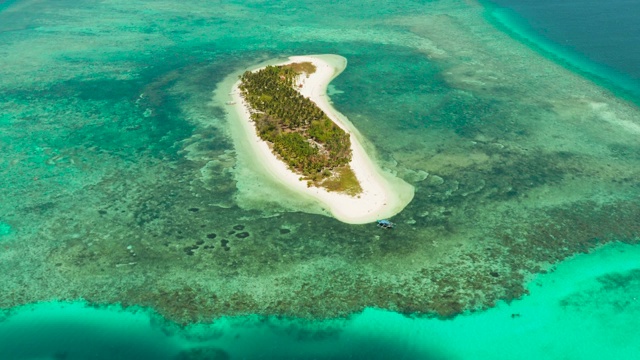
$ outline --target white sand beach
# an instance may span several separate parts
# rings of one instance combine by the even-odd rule
[[[369,157],[361,143],[362,137],[346,117],[333,108],[326,94],[327,85],[345,69],[347,62],[345,58],[335,55],[291,56],[288,61],[270,65],[281,65],[290,63],[311,62],[316,66],[316,71],[308,77],[302,76],[300,80],[302,85],[299,91],[315,103],[338,125],[350,134],[353,154],[350,165],[361,185],[363,192],[355,197],[342,193],[330,192],[322,188],[308,187],[306,181],[300,181],[300,175],[292,171],[279,159],[273,154],[267,143],[259,138],[249,115],[249,110],[238,89],[239,81],[235,82],[227,97],[227,103],[242,124],[243,134],[256,161],[251,162],[256,166],[263,166],[262,172],[283,186],[306,198],[310,198],[342,222],[356,224],[372,222],[378,219],[389,218],[401,211],[414,197],[414,187],[390,173],[384,171]],[[310,212],[317,212],[310,208]]]

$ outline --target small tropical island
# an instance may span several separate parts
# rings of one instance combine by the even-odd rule
[[[268,66],[253,72],[247,71],[241,76],[239,88],[243,97],[250,109],[250,115],[259,137],[268,143],[276,155],[303,179],[307,181],[307,185],[325,188],[329,191],[342,192],[351,195],[359,195],[362,189],[350,165],[352,157],[351,143],[349,134],[333,122],[316,104],[295,89],[304,87],[301,80],[315,73],[317,68],[311,61],[275,66]]]
[[[344,57],[333,55],[293,56],[286,61],[273,61],[253,69],[246,70],[237,76],[225,103],[233,109],[229,114],[236,117],[239,128],[234,137],[239,158],[244,156],[250,170],[267,176],[281,185],[283,190],[296,193],[301,197],[311,199],[339,220],[349,223],[366,223],[393,216],[402,210],[413,198],[414,188],[403,180],[382,169],[369,157],[362,144],[363,138],[346,117],[333,108],[326,94],[328,83],[345,69],[347,61]],[[262,192],[259,184],[252,193]],[[312,209],[300,209],[304,211],[317,212]]]

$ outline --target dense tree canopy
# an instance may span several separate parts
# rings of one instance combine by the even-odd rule
[[[295,89],[297,79],[304,70],[309,71],[309,66],[288,66],[270,66],[255,72],[245,72],[241,77],[240,90],[251,111],[251,117],[260,138],[272,144],[273,151],[287,163],[291,169],[319,185],[323,179],[344,173],[335,169],[348,167],[351,158],[351,145],[349,135],[332,121],[318,106]]]

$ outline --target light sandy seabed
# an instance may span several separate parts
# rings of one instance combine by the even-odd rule
[[[236,131],[233,137],[236,144],[241,143],[250,144],[244,149],[250,152],[246,155],[254,158],[249,168],[260,176],[269,177],[281,186],[294,192],[298,198],[313,199],[312,203],[300,201],[294,210],[314,213],[318,213],[317,206],[328,211],[336,218],[343,222],[356,224],[372,222],[378,219],[391,217],[401,211],[412,200],[415,188],[392,174],[383,170],[369,157],[362,144],[362,137],[346,117],[333,108],[326,94],[327,85],[346,68],[347,60],[343,57],[335,55],[291,56],[288,61],[277,63],[281,65],[291,63],[312,62],[316,67],[316,71],[308,77],[303,76],[300,80],[303,86],[299,91],[319,106],[334,122],[351,135],[353,155],[350,164],[364,192],[354,197],[343,193],[330,192],[318,187],[308,187],[306,181],[300,180],[300,176],[289,169],[286,164],[275,156],[267,143],[259,138],[251,121],[249,110],[238,89],[239,81],[234,84],[230,91],[226,93],[228,103],[233,105],[230,112],[234,120],[241,124],[241,131]],[[249,191],[257,196],[275,196],[256,183],[257,188]]]

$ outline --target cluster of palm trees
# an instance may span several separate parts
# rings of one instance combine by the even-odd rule
[[[240,89],[252,112],[251,116],[259,136],[273,145],[273,150],[293,169],[308,179],[318,181],[332,175],[332,169],[347,165],[351,159],[351,145],[349,135],[329,119],[324,112],[311,101],[295,90],[296,79],[300,74],[290,66],[269,66],[256,72],[245,72],[241,77]]]

